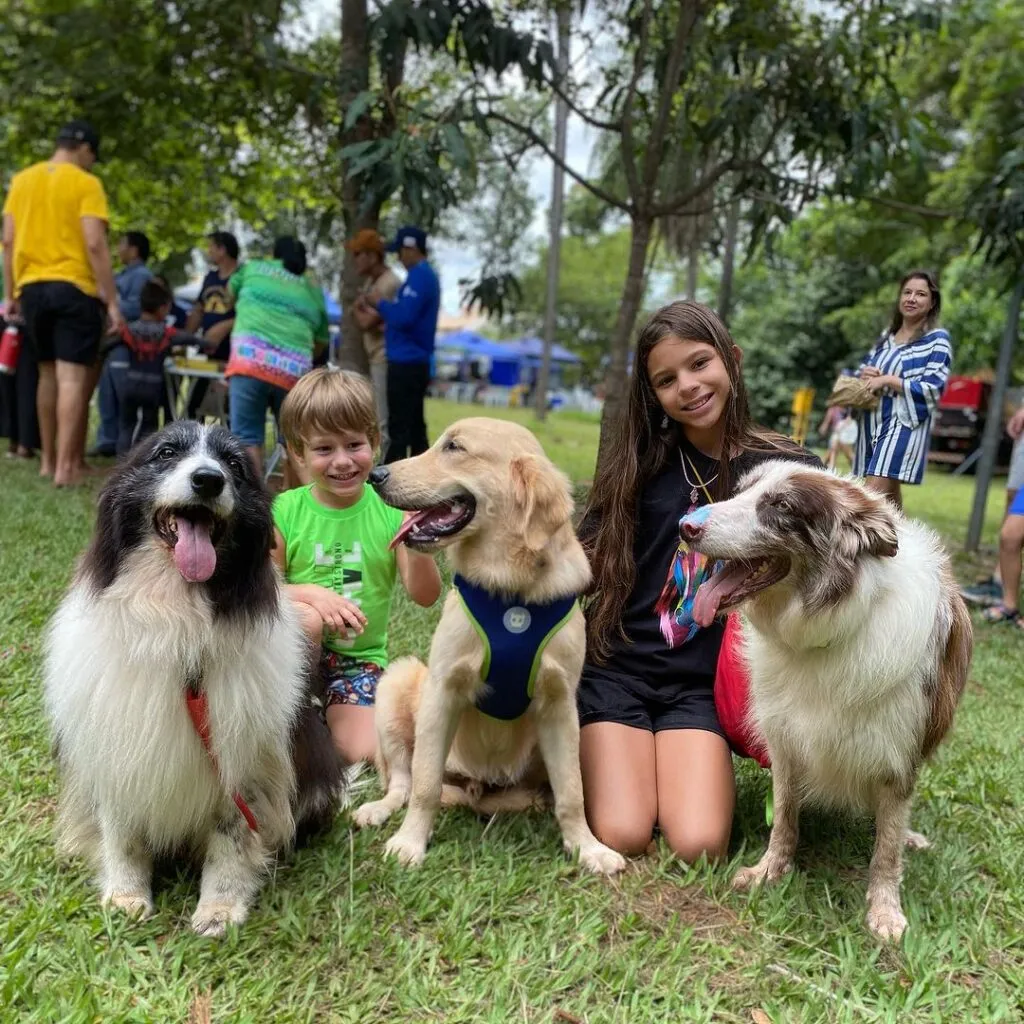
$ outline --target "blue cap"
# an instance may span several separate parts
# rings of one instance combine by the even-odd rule
[[[412,247],[416,248],[425,255],[427,251],[427,236],[423,230],[414,226],[406,226],[399,229],[393,241],[387,248],[388,252],[396,253],[405,247]]]

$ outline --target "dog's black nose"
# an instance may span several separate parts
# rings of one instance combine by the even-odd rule
[[[195,470],[191,476],[192,489],[197,496],[204,499],[216,498],[223,491],[225,483],[225,476],[218,470],[204,468]]]
[[[390,475],[390,471],[387,466],[381,465],[374,468],[369,474],[368,479],[372,486],[378,487],[386,483]]]

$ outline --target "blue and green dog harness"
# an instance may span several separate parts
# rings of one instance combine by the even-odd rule
[[[505,721],[514,721],[524,714],[532,701],[535,681],[543,652],[550,641],[568,621],[578,604],[575,594],[544,604],[527,603],[494,595],[457,574],[453,580],[456,592],[467,615],[483,643],[484,655],[481,675],[486,687],[474,702],[477,709],[486,716]]]

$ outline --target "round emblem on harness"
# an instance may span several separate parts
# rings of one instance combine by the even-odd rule
[[[516,606],[508,609],[503,616],[503,624],[506,630],[513,634],[522,634],[528,630],[531,622],[531,616],[529,611],[523,607]]]

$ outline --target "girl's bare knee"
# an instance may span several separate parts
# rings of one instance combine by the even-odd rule
[[[645,820],[618,818],[597,816],[591,820],[591,827],[596,839],[625,856],[639,857],[645,853],[652,839],[654,824],[654,820]]]
[[[681,860],[691,865],[705,858],[712,864],[727,858],[730,832],[717,831],[713,828],[699,828],[695,827],[678,829],[663,826],[663,835],[673,853]]]

